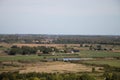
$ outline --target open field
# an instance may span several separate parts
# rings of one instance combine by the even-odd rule
[[[93,67],[88,67],[84,65],[80,64],[69,63],[63,62],[45,62],[47,63],[33,64],[31,67],[30,65],[25,68],[27,69],[21,70],[20,69],[20,73],[36,72],[41,72],[52,73],[57,72],[63,73],[67,72],[65,73],[70,72],[91,72],[92,68]]]
[[[43,59],[43,57],[35,55],[18,55],[14,56],[0,56],[0,61],[19,61],[17,60],[26,61],[32,60],[30,61],[35,60],[39,60]]]
[[[57,56],[48,55],[44,55],[40,56],[36,55],[18,55],[12,56],[6,55],[8,56],[0,56],[0,60],[1,62],[8,61],[38,61],[46,59],[60,58],[69,57],[67,58],[72,57],[79,57],[76,55],[67,55],[69,56],[65,55],[63,56],[55,55]]]
[[[105,51],[96,51],[84,50],[85,51],[80,51],[79,56],[82,57],[87,57],[92,58],[90,57],[95,58],[102,58],[103,56],[103,58],[116,57],[120,57],[120,53],[119,52]]]
[[[116,67],[120,68],[120,60],[97,60],[93,61],[83,61],[83,63],[91,64],[102,65],[108,65],[112,67]]]
[[[110,50],[109,49],[113,47],[113,45],[102,45],[101,43],[101,47],[102,46],[109,50],[103,50],[104,49],[98,50],[89,49],[89,46],[91,44],[86,44],[88,45],[86,48],[85,46],[81,47],[80,44],[17,44],[19,43],[11,44],[6,44],[2,43],[4,44],[0,44],[1,45],[0,52],[0,74],[4,72],[18,72],[22,74],[26,73],[28,74],[32,72],[39,73],[48,73],[52,74],[56,73],[67,74],[71,73],[75,74],[79,74],[88,73],[88,74],[93,76],[98,80],[104,80],[104,79],[103,75],[106,70],[106,66],[108,67],[108,71],[112,71],[111,72],[116,69],[116,71],[114,72],[119,72],[120,64],[120,46],[116,45],[118,46],[115,45],[114,49]],[[31,50],[32,49],[31,47],[43,46],[48,47],[54,47],[58,49],[58,50],[71,49],[69,50],[75,49],[81,51],[79,52],[72,52],[74,53],[67,51],[69,52],[62,52],[56,51],[50,52],[46,54],[47,53],[42,54],[44,53],[37,54],[37,52],[31,52],[31,54],[28,54],[30,53],[24,55],[19,53],[14,55],[8,55],[9,51],[12,48],[10,47],[14,45],[16,45],[21,48],[23,46],[29,46]],[[64,62],[61,60],[59,60],[64,58],[81,58],[80,61],[73,62],[68,60],[69,61]],[[8,51],[8,52],[5,53],[5,51]],[[107,66],[108,64],[109,66],[109,67]],[[97,44],[92,44],[95,45]],[[18,49],[17,51],[19,51]],[[27,49],[26,51],[28,51]],[[120,73],[116,73],[118,74]]]
[[[16,71],[17,70],[21,73],[37,72],[54,73],[57,72],[61,73],[65,73],[72,72],[72,73],[79,72],[92,72],[92,67],[94,66],[88,66],[81,64],[72,63],[66,62],[60,62],[56,61],[58,62],[36,62],[32,63],[34,62],[27,63],[13,62],[11,65],[11,62],[6,62],[2,63],[10,66],[7,66],[2,69],[1,70],[0,68],[1,72],[8,71]],[[102,67],[95,67],[96,69],[96,71],[100,72],[103,71],[98,69]]]
[[[10,61],[25,60],[42,60],[44,58],[58,58],[69,57],[73,57],[88,58],[109,58],[120,57],[120,53],[118,52],[103,51],[88,51],[90,50],[86,51],[88,50],[84,51],[83,50],[78,53],[73,55],[73,54],[59,53],[55,53],[55,55],[45,55],[41,56],[35,55],[20,55],[10,56],[8,55],[4,56],[0,56],[0,61]]]
[[[23,55],[9,56],[0,56],[0,61],[12,61],[25,60],[42,60],[44,58],[57,58],[70,57],[74,57],[87,58],[109,58],[116,57],[120,57],[120,53],[108,52],[103,52],[89,51],[80,51],[82,52],[78,53],[80,55],[71,55],[64,53],[57,53],[57,55],[50,55],[52,56],[46,55],[42,56],[34,55]]]
[[[60,73],[64,74],[71,73],[78,74],[79,72],[82,76],[83,73],[87,73],[92,76],[93,76],[98,80],[104,80],[104,79],[103,75],[106,70],[107,69],[103,66],[101,65],[108,65],[111,67],[120,68],[120,57],[119,46],[116,47],[116,50],[89,50],[89,47],[80,47],[80,44],[67,44],[67,48],[72,48],[80,50],[80,52],[73,52],[75,53],[67,52],[51,52],[48,54],[42,54],[38,56],[36,53],[23,55],[19,54],[13,55],[5,55],[0,56],[0,73],[7,72],[16,72],[16,71],[22,74],[26,73],[28,74],[32,72],[41,73]],[[8,49],[9,50],[12,45],[16,45],[20,47],[23,46],[35,47],[39,46],[54,47],[58,48],[60,51],[60,49],[64,49],[66,48],[66,44],[12,44],[4,45],[4,43],[0,49],[2,55],[2,52],[4,55],[4,51]],[[81,58],[81,60],[77,62],[80,62],[78,63],[70,63],[69,61],[65,62],[61,61],[56,61],[60,58]],[[82,60],[82,58],[90,58],[90,60]],[[94,71],[93,72],[93,67],[96,70]],[[109,46],[110,48],[112,47],[108,45],[107,49]],[[88,65],[91,64],[93,65]]]

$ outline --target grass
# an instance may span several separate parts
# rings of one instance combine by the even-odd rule
[[[46,55],[39,56],[37,55],[17,55],[13,56],[0,56],[0,61],[19,61],[17,60],[24,61],[28,61],[32,60],[30,61],[34,60],[38,60],[49,59],[47,58],[51,59],[49,58],[53,59],[51,58],[57,58],[70,57],[78,57],[76,56],[70,56],[72,55],[68,56],[64,56],[56,55],[58,56]]]
[[[40,56],[36,55],[22,55],[8,56],[0,56],[0,61],[10,61],[25,60],[41,60],[45,58],[55,58],[70,57],[74,57],[89,58],[103,58],[116,57],[120,57],[120,53],[113,52],[103,51],[93,51],[86,50],[82,51],[79,52],[81,53],[73,54],[69,53],[71,54],[61,53],[56,53],[56,55],[44,55]]]
[[[0,61],[12,61],[25,60],[39,60],[43,59],[43,57],[35,55],[31,55],[27,56],[28,55],[24,56],[26,55],[18,55],[14,56],[0,56]]]
[[[120,57],[120,53],[107,51],[91,51],[87,50],[85,51],[80,51],[79,56],[82,57],[93,58],[97,58],[101,57],[105,58],[114,57]]]
[[[83,61],[83,63],[91,64],[104,65],[104,64],[108,65],[112,67],[116,67],[120,68],[120,63],[119,65],[120,61],[120,60],[98,60],[100,61],[96,60],[94,61]]]

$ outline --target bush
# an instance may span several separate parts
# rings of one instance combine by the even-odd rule
[[[44,54],[48,54],[55,51],[58,52],[58,50],[54,47],[48,47],[42,46],[34,47],[22,46],[23,47],[12,46],[9,51],[8,54],[10,55],[14,55],[18,54],[27,55],[25,54],[29,55],[32,54],[36,54],[36,53],[38,50]]]
[[[82,74],[84,75],[80,76],[80,80],[95,80],[95,78],[91,76],[90,76],[87,74]]]
[[[104,73],[105,80],[120,80],[120,73]]]
[[[95,67],[93,67],[92,70],[92,72],[95,72]]]
[[[77,74],[79,73],[62,73],[64,74],[60,73],[62,74],[58,73],[38,73],[32,72],[34,73],[29,73],[25,74],[27,73],[21,74],[20,74],[17,72],[12,73],[8,72],[9,73],[4,73],[0,74],[0,80],[95,80],[95,79],[87,74],[84,74],[80,76],[80,75]]]

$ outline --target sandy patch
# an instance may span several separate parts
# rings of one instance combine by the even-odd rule
[[[20,73],[36,72],[40,72],[51,73],[58,72],[62,73],[67,72],[91,72],[92,68],[91,66],[86,66],[81,64],[77,64],[64,62],[46,62],[44,63],[39,63],[31,65],[25,67],[25,69],[21,70],[20,69]]]

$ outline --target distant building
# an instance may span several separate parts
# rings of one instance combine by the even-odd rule
[[[37,50],[36,54],[39,55],[41,55],[43,53],[39,50]]]

